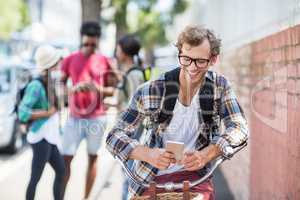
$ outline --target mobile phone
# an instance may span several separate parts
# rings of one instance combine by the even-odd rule
[[[184,143],[180,142],[172,141],[166,141],[166,151],[171,152],[175,155],[176,162],[177,161],[178,161],[182,160],[183,156],[184,147]]]

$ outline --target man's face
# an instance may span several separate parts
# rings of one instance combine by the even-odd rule
[[[184,72],[185,76],[192,83],[197,83],[207,71],[210,65],[214,64],[215,60],[211,58],[210,49],[210,45],[208,40],[204,40],[200,45],[196,46],[192,46],[186,43],[184,43],[182,47],[181,52],[179,55],[179,62]]]
[[[98,47],[99,38],[95,36],[89,36],[83,35],[81,41],[81,51],[82,51],[84,55],[89,56],[94,53],[95,53],[95,52]]]

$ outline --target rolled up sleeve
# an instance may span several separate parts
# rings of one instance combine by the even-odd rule
[[[214,135],[212,139],[212,143],[218,145],[224,156],[230,157],[234,155],[227,152],[226,149],[228,147],[237,147],[241,145],[248,140],[249,133],[248,124],[243,111],[228,81],[224,80],[223,83],[223,89],[221,93],[220,116],[224,124],[225,129],[223,133]]]
[[[143,120],[145,116],[143,110],[141,91],[142,90],[138,90],[133,97],[130,102],[128,107],[119,117],[116,124],[113,128],[108,134],[106,141],[106,146],[109,152],[114,156],[116,156],[122,160],[120,161],[126,162],[129,158],[131,152],[139,145],[138,141],[132,138],[136,129],[137,129],[139,125]]]

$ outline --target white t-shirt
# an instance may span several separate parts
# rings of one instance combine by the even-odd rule
[[[43,138],[44,139],[51,144],[59,146],[61,145],[60,129],[59,124],[59,115],[57,112],[50,117],[48,119],[40,128],[35,132],[30,131],[27,135],[27,139],[28,143],[33,144],[40,142]]]
[[[162,133],[164,146],[168,140],[178,142],[184,142],[184,152],[196,150],[195,149],[196,142],[199,135],[199,129],[198,112],[199,104],[197,92],[194,96],[192,100],[191,105],[185,106],[177,99],[174,109],[172,118],[166,130]],[[157,175],[161,175],[168,174],[184,170],[183,165],[171,164],[168,169],[164,170],[160,170]]]

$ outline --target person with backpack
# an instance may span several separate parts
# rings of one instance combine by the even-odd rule
[[[117,107],[119,111],[123,110],[127,105],[130,99],[133,95],[135,91],[140,85],[146,81],[146,76],[145,78],[144,70],[142,65],[142,61],[139,56],[139,52],[141,48],[140,42],[132,35],[125,35],[118,40],[115,53],[116,59],[116,64],[112,64],[115,71],[119,80],[117,87],[117,89],[114,94],[117,98],[118,103]]]
[[[141,48],[141,45],[137,38],[132,35],[125,35],[118,40],[116,48],[116,52],[117,68],[115,64],[113,69],[117,69],[116,74],[118,73],[119,83],[115,92],[115,95],[117,99],[117,107],[119,113],[125,109],[129,101],[133,96],[137,88],[147,80],[146,75],[142,65],[142,61],[139,56],[139,52]],[[124,176],[123,190],[122,195],[122,199],[125,200],[127,199],[128,190],[129,182],[128,177]],[[141,134],[143,130],[143,126],[142,123],[135,132],[135,139],[139,140]],[[127,165],[130,169],[132,165],[132,160],[127,162]]]
[[[123,162],[134,159],[133,174],[141,181],[148,183],[153,181],[157,183],[166,183],[170,182],[179,183],[196,180],[206,174],[211,162],[219,156],[233,157],[233,148],[244,144],[248,137],[248,125],[241,107],[228,80],[223,76],[208,69],[215,64],[220,53],[221,42],[212,31],[204,27],[192,25],[185,28],[179,35],[177,41],[179,67],[167,72],[157,79],[146,83],[136,91],[127,108],[120,116],[114,127],[109,133],[106,139],[107,148],[112,154]],[[204,199],[215,199],[213,181],[209,179],[204,182],[191,188],[192,192],[201,193]],[[129,189],[129,197],[145,195],[149,195],[149,190],[131,181]],[[184,148],[181,158],[176,160],[174,151],[166,150],[168,141],[179,144],[183,144]],[[134,132],[145,119],[146,129],[140,141],[133,138]],[[166,193],[166,190],[159,190],[158,193]],[[221,131],[221,123],[225,124],[223,129]]]
[[[57,99],[54,93],[54,82],[51,78],[61,60],[60,51],[51,46],[45,45],[39,47],[36,51],[35,56],[35,60],[39,70],[40,70],[40,77],[30,81],[26,87],[22,98],[18,107],[18,117],[21,122],[27,123],[29,127],[29,131],[27,134],[27,140],[31,145],[33,153],[30,181],[29,182],[26,193],[26,200],[34,200],[37,185],[40,179],[46,164],[49,163],[55,172],[55,178],[53,188],[54,200],[62,200],[63,182],[65,171],[64,161],[62,156],[59,151],[57,146],[60,142],[59,121],[57,110]]]

